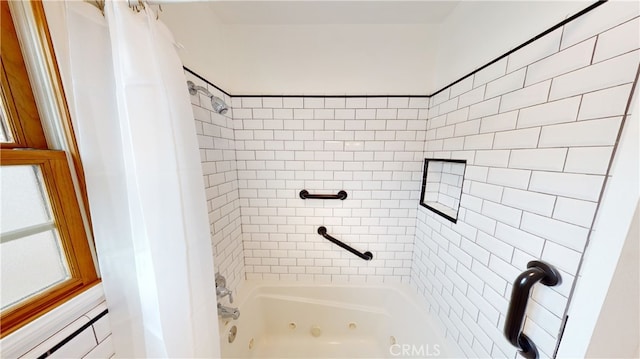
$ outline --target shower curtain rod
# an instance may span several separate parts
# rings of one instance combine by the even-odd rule
[[[140,7],[144,8],[145,4],[150,5],[156,5],[160,7],[158,12],[162,12],[162,4],[173,3],[178,2],[175,0],[171,1],[163,0],[149,0],[145,1],[139,0],[127,0],[129,7],[135,10],[139,11]],[[100,10],[104,14],[104,8],[106,0],[83,0],[86,2],[94,6]]]

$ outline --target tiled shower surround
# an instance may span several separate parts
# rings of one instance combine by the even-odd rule
[[[240,199],[247,278],[329,281],[375,282],[392,281],[409,283],[422,167],[423,149],[426,132],[427,98],[389,98],[239,98],[233,99]],[[362,252],[371,251],[375,259],[367,262],[325,240],[317,232],[318,226],[325,226],[329,234]],[[299,192],[304,189],[311,193],[332,194],[344,189],[348,194],[347,200],[300,199]]]
[[[223,115],[216,113],[212,108],[210,99],[204,95],[200,93],[190,96],[194,115],[203,171],[213,250],[216,268],[227,280],[227,286],[231,289],[235,289],[245,276],[243,247],[242,245],[236,157],[234,134],[234,124],[230,111]],[[195,76],[187,72],[186,77],[197,85],[207,87],[212,93],[230,103],[230,98]]]
[[[419,206],[411,281],[425,297],[432,313],[441,319],[449,336],[471,357],[514,358],[515,352],[502,333],[513,281],[526,267],[528,261],[541,258],[561,270],[562,284],[556,287],[534,286],[524,331],[536,344],[542,357],[549,357],[554,353],[568,298],[589,233],[639,62],[637,18],[601,32],[584,26],[597,14],[590,14],[549,34],[530,45],[491,65],[431,98],[425,153],[426,158],[467,159],[467,164],[458,220],[455,224]]]
[[[213,114],[205,96],[192,97],[201,149],[217,268],[231,280],[233,290],[242,278],[347,282],[409,282],[424,298],[424,304],[469,357],[516,357],[516,351],[504,338],[502,331],[512,282],[531,259],[543,259],[561,270],[562,284],[552,288],[536,286],[528,309],[525,332],[535,342],[542,357],[553,356],[573,282],[586,244],[639,62],[637,13],[599,17],[599,11],[607,11],[607,4],[569,23],[430,98],[366,97],[225,97],[233,108],[233,118]],[[467,163],[458,220],[455,224],[419,205],[424,158],[466,159]],[[330,234],[359,250],[373,252],[373,261],[363,261],[317,235],[318,226],[325,226]],[[346,201],[299,199],[301,189],[322,194],[349,193]],[[205,83],[187,73],[189,79],[205,87]]]

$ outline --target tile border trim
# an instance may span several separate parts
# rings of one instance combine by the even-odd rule
[[[598,0],[579,12],[569,17],[528,40],[469,73],[449,84],[431,94],[421,95],[284,95],[243,95],[231,94],[222,89],[187,67],[183,65],[183,69],[230,97],[243,97],[254,98],[258,97],[273,98],[289,97],[296,98],[378,98],[382,97],[395,98],[430,98],[440,93],[504,58],[550,33],[559,28],[576,19],[607,2],[609,0]]]
[[[90,327],[96,322],[103,317],[108,313],[108,309],[106,309],[93,318],[71,334],[38,357],[38,359],[43,359],[48,357],[73,339],[80,334],[85,330]]]

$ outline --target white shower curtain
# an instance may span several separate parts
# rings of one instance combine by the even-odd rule
[[[109,312],[116,357],[218,357],[219,353],[213,261],[202,174],[193,118],[181,63],[176,53],[171,34],[149,8],[139,12],[132,11],[125,1],[106,1],[104,19],[98,10],[83,2],[66,2],[65,9],[72,88],[67,91],[79,147],[85,171],[97,250]]]

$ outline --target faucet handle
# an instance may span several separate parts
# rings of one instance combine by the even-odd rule
[[[229,299],[230,303],[233,303],[233,298],[232,291],[226,288],[217,287],[216,290],[216,294],[218,298],[222,298],[226,296],[229,296]]]
[[[216,272],[215,275],[215,283],[216,289],[219,288],[226,288],[226,278],[223,276],[218,272]]]
[[[229,296],[229,300],[231,304],[233,301],[232,291],[226,288],[226,278],[223,276],[218,272],[216,272],[215,276],[216,294],[218,298],[221,298],[225,296]]]

